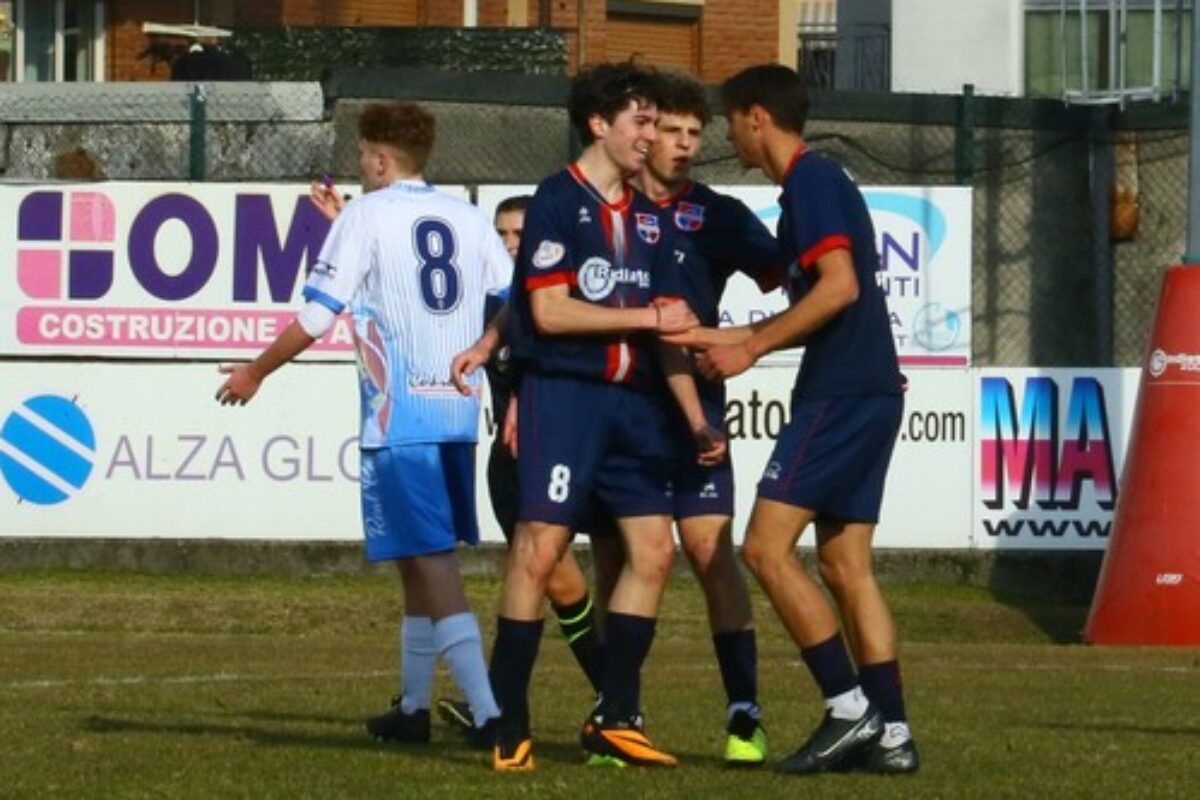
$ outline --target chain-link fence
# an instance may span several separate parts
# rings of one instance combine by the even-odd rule
[[[1066,109],[1055,103],[977,99],[973,113],[965,113],[962,99],[816,93],[807,135],[814,148],[842,161],[863,185],[965,184],[973,187],[973,335],[975,364],[986,365],[1078,366],[1140,363],[1162,271],[1183,253],[1186,221],[1187,133],[1184,109],[1161,109],[1153,126],[1139,125],[1137,115]],[[89,176],[64,174],[64,165],[94,162],[97,176],[125,180],[308,181],[328,171],[347,183],[357,181],[356,122],[363,103],[380,95],[421,100],[438,119],[438,141],[427,174],[436,183],[533,183],[565,163],[576,152],[563,105],[564,79],[393,72],[325,83],[135,84],[0,87],[0,170],[8,181]],[[1107,217],[1118,128],[1135,190],[1137,228],[1120,243],[1112,243]],[[725,139],[725,122],[719,117],[709,126],[696,178],[714,184],[766,183],[761,176],[739,168]]]

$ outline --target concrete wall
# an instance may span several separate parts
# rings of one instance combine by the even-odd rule
[[[893,3],[892,68],[892,92],[959,93],[964,84],[974,84],[979,94],[1018,96],[1023,95],[1024,4],[1009,0],[904,0]]]

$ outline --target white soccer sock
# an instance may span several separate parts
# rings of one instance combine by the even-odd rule
[[[445,660],[456,683],[465,696],[472,710],[475,726],[482,726],[489,719],[501,715],[493,695],[483,654],[482,641],[477,621],[473,613],[463,612],[437,620],[433,625],[433,634],[437,649]]]
[[[904,722],[890,722],[885,723],[884,732],[880,741],[881,745],[886,748],[892,748],[900,745],[912,738],[908,724]]]
[[[869,702],[859,686],[855,686],[853,689],[825,700],[825,707],[831,711],[833,718],[845,720],[857,720],[865,714],[869,706]]]
[[[430,617],[405,616],[402,621],[400,638],[401,650],[400,666],[401,678],[401,711],[409,715],[420,709],[429,709],[431,705],[433,684],[435,675],[438,650],[435,643],[433,622]]]

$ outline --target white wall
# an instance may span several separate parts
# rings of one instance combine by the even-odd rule
[[[1019,96],[1024,93],[1023,60],[1024,17],[1022,0],[894,0],[892,10],[892,92],[959,93],[965,83],[973,83],[977,94]]]

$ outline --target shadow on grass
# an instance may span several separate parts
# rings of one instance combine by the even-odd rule
[[[1200,737],[1200,726],[1181,727],[1177,726],[1158,726],[1139,724],[1119,723],[1078,723],[1053,722],[1049,723],[1036,723],[1029,726],[1035,728],[1052,730],[1092,732],[1106,734],[1122,733],[1157,736],[1169,736]]]
[[[176,722],[168,723],[137,719],[97,716],[84,719],[81,727],[89,733],[104,734],[145,733],[159,735],[198,736],[223,736],[269,747],[317,747],[364,751],[386,751],[425,757],[434,755],[448,762],[476,764],[489,757],[486,752],[468,748],[457,736],[442,738],[436,735],[431,743],[406,745],[379,743],[359,733],[343,735],[306,733],[261,727],[209,722]],[[577,744],[538,738],[535,742],[535,755],[538,760],[578,766],[584,761],[581,749]],[[710,754],[681,753],[678,757],[690,765],[702,765],[710,768],[723,766],[723,762]],[[284,722],[288,719],[343,722],[338,719],[304,717],[299,715],[277,714]]]
[[[1054,643],[1071,644],[1080,643],[1104,554],[1098,551],[1065,552],[1059,551],[997,550],[993,555],[988,577],[988,586],[997,601],[1022,613]]]

